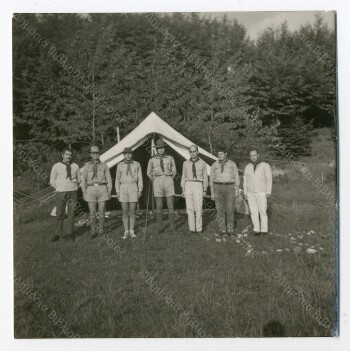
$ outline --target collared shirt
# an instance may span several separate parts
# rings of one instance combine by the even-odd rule
[[[224,165],[223,171],[221,173],[222,167],[222,162],[221,164],[218,160],[216,161],[215,161],[211,167],[210,178],[210,186],[212,187],[214,186],[214,182],[225,183],[234,183],[237,192],[240,184],[238,169],[235,162],[230,160],[227,160],[227,161]]]
[[[50,182],[51,186],[55,188],[59,192],[73,191],[78,190],[78,187],[81,180],[80,171],[79,166],[75,163],[70,163],[71,171],[71,179],[68,177],[67,179],[67,170],[66,165],[61,162],[57,162],[52,168],[50,175]]]
[[[157,155],[150,159],[148,164],[147,173],[148,177],[152,178],[158,176],[165,175],[174,177],[176,174],[176,167],[175,162],[173,157],[169,155],[166,155],[162,157],[163,159],[164,171],[162,171],[161,164],[161,157]]]
[[[208,186],[208,177],[206,163],[201,159],[198,160],[198,161],[193,164],[195,164],[196,174],[196,178],[193,177],[193,172],[192,168],[193,162],[189,160],[184,161],[183,165],[181,182],[181,186],[184,190],[185,183],[188,181],[199,181],[203,183],[203,190],[206,191]]]
[[[127,183],[137,183],[139,193],[140,192],[142,192],[143,186],[143,181],[141,167],[140,163],[136,161],[134,161],[129,164],[127,164],[127,163],[123,161],[118,164],[116,172],[116,177],[115,184],[116,192],[118,193],[120,188],[120,184]],[[128,166],[130,165],[130,170],[127,175]]]
[[[107,186],[108,191],[111,192],[112,190],[112,181],[111,177],[110,172],[106,163],[101,162],[97,163],[97,172],[95,178],[94,175],[94,161],[90,161],[85,164],[82,175],[82,184],[81,186],[83,191],[85,191],[87,187],[87,186],[97,184],[106,184]]]
[[[272,188],[272,176],[271,169],[269,164],[265,162],[259,162],[254,172],[254,165],[250,162],[245,168],[243,179],[243,183],[244,193],[246,195],[249,193],[256,193],[260,192],[268,194],[271,194]]]

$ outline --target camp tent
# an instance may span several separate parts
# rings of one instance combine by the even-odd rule
[[[155,151],[154,146],[155,142],[160,138],[168,145],[167,153],[171,154],[175,160],[178,175],[175,179],[175,191],[178,198],[177,202],[180,207],[185,207],[181,200],[181,192],[180,180],[182,172],[183,161],[189,157],[188,147],[194,143],[173,128],[155,113],[151,112],[134,130],[127,135],[118,143],[100,156],[101,161],[106,163],[111,171],[112,178],[115,178],[115,171],[117,164],[124,159],[123,153],[124,147],[131,147],[134,152],[134,159],[141,163],[144,185],[143,198],[140,205],[145,205],[147,201],[146,199],[150,197],[148,194],[151,187],[146,172],[149,159],[153,156]],[[211,164],[218,158],[213,155],[199,146],[199,156],[206,163],[209,176]]]
[[[106,152],[100,157],[101,161],[106,162],[109,168],[111,168],[124,159],[123,153],[124,147],[130,147],[134,150],[151,140],[154,142],[157,137],[163,139],[170,148],[172,149],[184,159],[189,159],[188,147],[194,144],[191,141],[178,132],[152,111],[137,127],[117,144]],[[206,162],[209,175],[211,164],[218,158],[213,155],[199,146],[199,156]],[[150,157],[152,149],[152,143],[150,143],[148,148]]]

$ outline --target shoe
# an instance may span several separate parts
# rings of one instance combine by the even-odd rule
[[[261,233],[259,232],[255,232],[254,230],[253,235],[256,236],[260,236]]]
[[[128,237],[129,233],[129,231],[125,231],[123,236],[122,239],[126,239]]]
[[[224,231],[220,231],[219,234],[221,236],[225,236],[226,234],[226,232]]]
[[[75,236],[73,234],[69,234],[65,236],[64,239],[66,240],[75,241]]]
[[[132,238],[136,238],[136,233],[135,235],[134,230],[130,230],[130,237]]]
[[[261,232],[259,233],[263,236],[267,236],[268,234],[268,232]]]
[[[53,237],[52,235],[51,242],[55,242],[59,240],[60,240],[60,236],[58,235],[54,235]]]
[[[195,235],[197,233],[194,231],[189,231],[189,235]]]
[[[202,235],[202,231],[196,231],[196,234],[200,236]]]

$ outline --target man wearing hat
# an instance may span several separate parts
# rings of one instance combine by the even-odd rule
[[[120,202],[122,207],[122,216],[123,224],[125,229],[123,239],[127,239],[128,235],[133,238],[136,237],[134,229],[136,218],[136,207],[138,199],[141,197],[143,186],[143,181],[140,163],[132,159],[133,151],[130,147],[126,147],[123,152],[125,159],[117,165],[115,185],[117,198]],[[130,227],[129,224],[129,219],[130,221]]]
[[[65,148],[62,153],[62,161],[55,164],[52,168],[50,175],[50,183],[53,188],[55,188],[56,194],[56,215],[57,225],[52,238],[51,241],[54,242],[58,240],[62,237],[65,239],[74,240],[75,238],[73,234],[74,224],[74,206],[77,201],[77,194],[80,181],[80,170],[78,165],[72,161],[72,150],[69,148]],[[67,234],[63,237],[65,211],[67,205],[67,218],[68,226]]]
[[[106,163],[101,162],[99,158],[100,154],[99,146],[94,144],[90,148],[91,161],[87,162],[84,167],[82,175],[82,184],[81,186],[83,193],[84,200],[88,202],[90,214],[91,224],[92,239],[98,236],[98,232],[103,232],[105,213],[105,207],[106,201],[110,199],[112,188],[112,181],[109,169]],[[97,230],[96,223],[96,209],[98,203],[99,223],[99,230]]]
[[[191,233],[196,233],[201,234],[202,230],[202,214],[203,198],[206,194],[208,183],[208,176],[205,162],[198,157],[198,147],[194,145],[189,146],[190,159],[185,161],[184,160],[181,182],[181,186],[183,190],[183,195],[186,200],[186,206],[188,218],[189,229]]]
[[[240,181],[237,167],[235,162],[232,161],[227,158],[227,151],[224,149],[219,149],[218,154],[218,159],[211,167],[210,177],[211,199],[215,201],[217,212],[217,219],[219,228],[221,235],[227,234],[232,234],[234,231],[234,221],[235,199],[239,193],[239,189]],[[225,222],[225,213],[227,218],[227,225]]]
[[[162,207],[163,197],[165,196],[167,201],[167,205],[169,212],[170,229],[172,234],[175,234],[174,216],[175,218],[174,203],[174,197],[175,193],[173,177],[176,175],[176,165],[173,157],[165,154],[165,150],[166,144],[162,139],[158,139],[155,146],[157,154],[149,160],[147,171],[148,177],[153,181],[154,195],[156,202],[156,214],[158,230],[159,234],[162,229]]]

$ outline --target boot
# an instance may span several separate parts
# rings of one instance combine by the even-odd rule
[[[157,211],[156,215],[157,225],[157,233],[160,234],[162,230],[163,224],[162,217],[162,213],[158,213]]]
[[[175,226],[174,221],[175,213],[170,213],[169,211],[169,216],[170,228],[170,232],[171,234],[175,234]]]

